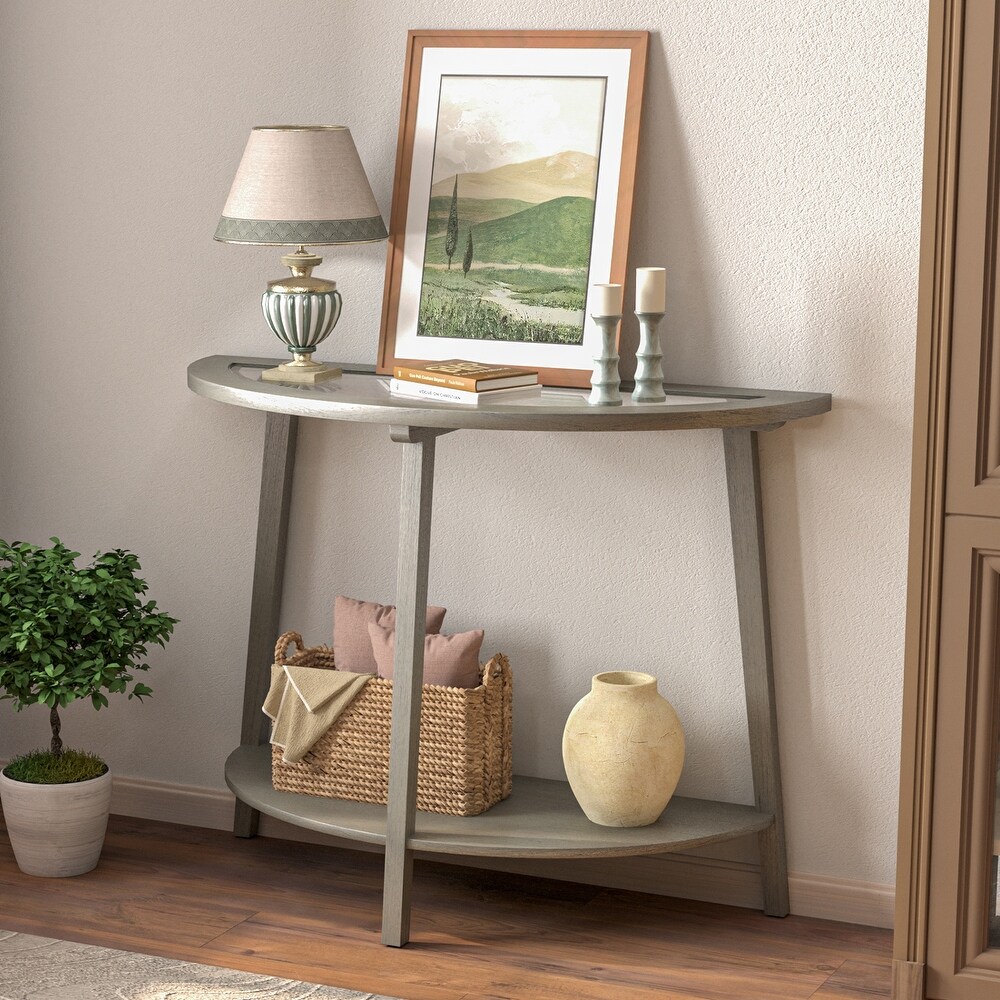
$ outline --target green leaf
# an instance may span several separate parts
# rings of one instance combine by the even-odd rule
[[[149,645],[164,645],[177,620],[158,612],[154,601],[142,602],[148,586],[137,574],[141,564],[134,554],[120,548],[97,554],[89,565],[76,565],[81,556],[54,537],[50,548],[0,539],[0,700],[9,700],[17,711],[31,705],[63,706],[85,696],[98,708],[109,705],[105,693],[127,693],[135,672],[150,668],[145,656]],[[132,692],[140,697],[150,692],[146,686],[136,686]]]

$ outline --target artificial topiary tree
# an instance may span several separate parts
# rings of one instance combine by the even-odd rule
[[[55,537],[50,548],[0,540],[0,700],[12,700],[16,712],[36,703],[49,707],[52,734],[50,754],[58,760],[63,754],[59,709],[81,698],[89,698],[96,710],[109,705],[105,693],[123,693],[141,700],[152,689],[134,680],[133,671],[148,670],[145,660],[149,643],[164,646],[177,620],[157,611],[156,602],[142,600],[148,585],[134,574],[142,567],[134,553],[118,549],[96,555],[93,562],[81,568],[75,564],[81,553],[72,551]]]

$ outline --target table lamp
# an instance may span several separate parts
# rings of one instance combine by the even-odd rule
[[[292,276],[271,281],[262,297],[262,309],[268,325],[293,356],[291,361],[261,373],[269,381],[314,383],[341,375],[341,370],[313,361],[315,348],[329,336],[340,316],[342,299],[335,282],[311,276],[323,258],[307,251],[305,246],[365,243],[387,239],[386,229],[348,127],[324,125],[279,125],[253,127],[214,238],[227,243],[297,247],[280,259]]]

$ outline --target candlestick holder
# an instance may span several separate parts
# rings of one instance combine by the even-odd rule
[[[601,342],[600,353],[594,359],[594,369],[591,380],[592,387],[588,400],[589,405],[610,406],[622,406],[618,365],[619,359],[615,343],[615,334],[621,319],[620,315],[593,315],[592,318],[601,331]]]
[[[631,398],[636,402],[648,403],[663,402],[667,399],[663,388],[662,353],[657,330],[665,312],[636,312],[640,325],[640,343],[636,354],[637,364],[634,390]]]

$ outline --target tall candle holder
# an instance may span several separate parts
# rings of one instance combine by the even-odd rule
[[[640,325],[640,343],[636,354],[637,364],[634,390],[631,398],[636,402],[649,403],[664,402],[666,398],[663,385],[662,354],[658,332],[659,325],[664,315],[662,312],[636,312]]]
[[[590,405],[607,406],[621,406],[622,402],[618,365],[619,359],[615,343],[616,330],[622,317],[618,315],[592,315],[592,318],[601,331],[601,343],[599,355],[594,358],[594,369],[591,380],[592,388],[587,400]]]

